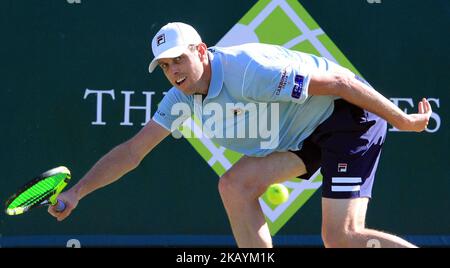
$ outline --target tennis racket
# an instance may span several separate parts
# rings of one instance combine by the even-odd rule
[[[17,215],[22,214],[35,207],[47,205],[57,206],[56,207],[57,212],[62,212],[65,208],[65,204],[60,200],[57,197],[70,180],[71,174],[68,168],[63,166],[60,166],[47,171],[41,174],[26,184],[6,201],[6,214],[11,215]]]

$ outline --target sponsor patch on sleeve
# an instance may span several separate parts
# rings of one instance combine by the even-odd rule
[[[296,99],[300,99],[303,88],[304,78],[304,76],[300,75],[296,75],[294,81],[294,86],[292,90],[291,96]]]

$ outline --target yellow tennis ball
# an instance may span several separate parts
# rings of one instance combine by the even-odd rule
[[[282,184],[277,183],[275,184],[270,185],[266,191],[266,196],[269,202],[273,204],[273,205],[277,205],[281,204],[285,202],[289,199],[289,192],[287,188]]]

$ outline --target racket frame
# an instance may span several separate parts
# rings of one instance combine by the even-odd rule
[[[9,215],[17,215],[22,214],[26,212],[30,209],[37,206],[52,205],[52,206],[56,205],[58,201],[57,197],[68,183],[71,178],[71,174],[68,168],[64,166],[60,166],[42,173],[23,186],[13,195],[6,201],[6,207],[5,212]],[[13,209],[9,209],[8,206],[19,196],[33,186],[45,179],[58,174],[59,172],[67,175],[46,198],[42,202],[23,207],[18,207]]]

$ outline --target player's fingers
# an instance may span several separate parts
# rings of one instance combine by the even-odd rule
[[[425,101],[426,113],[427,113],[431,114],[432,112],[431,104],[428,102],[429,101],[425,99]]]
[[[53,205],[55,206],[51,205],[48,207],[48,211],[52,216],[56,217],[61,213],[57,210],[57,206],[55,205]]]
[[[49,208],[48,213],[49,211],[49,214],[56,218],[58,217],[60,213],[58,212],[53,208]]]
[[[421,103],[422,101],[424,112],[425,114],[427,111],[427,104],[426,106],[427,102],[426,98],[422,98]]]
[[[69,216],[71,212],[71,209],[70,209],[66,207],[67,208],[63,211],[58,213],[57,218],[58,221],[62,221],[63,220]]]
[[[57,221],[62,221],[68,216],[58,216],[57,219]]]
[[[418,112],[419,114],[423,114],[424,112],[424,108],[423,101],[420,101],[418,105]]]
[[[56,213],[58,213],[54,210],[53,206],[49,206],[48,209],[48,213],[53,216],[56,217],[57,216]]]
[[[63,210],[65,211],[58,211],[58,206],[56,205],[50,205],[48,208],[48,213],[54,217],[59,221],[63,219],[62,217],[66,218],[65,217],[67,216],[65,212],[69,212],[69,210],[71,210],[68,206],[67,201],[58,201],[60,202],[64,202],[66,206],[67,207]]]

